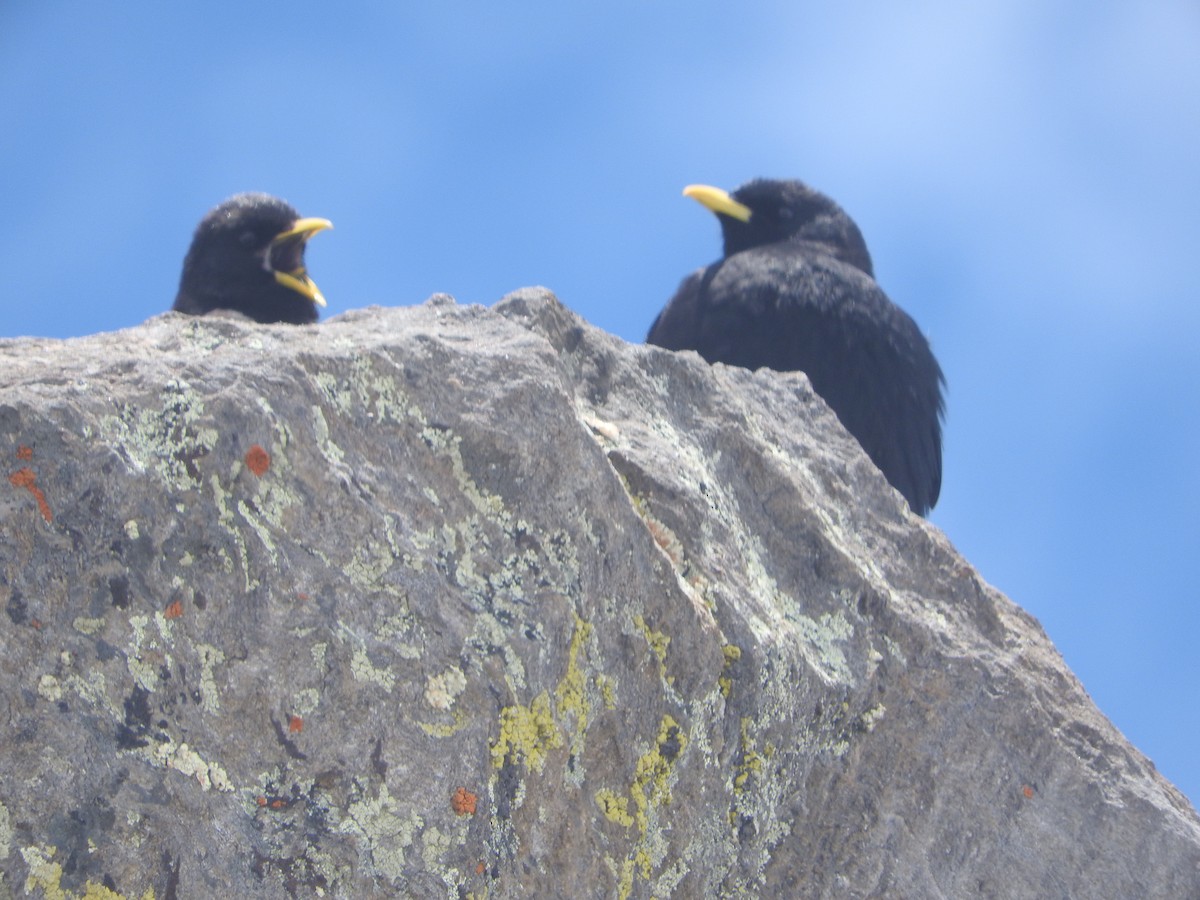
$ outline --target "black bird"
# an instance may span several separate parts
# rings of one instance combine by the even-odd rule
[[[263,193],[242,193],[228,199],[206,214],[199,224],[184,261],[179,290],[172,308],[183,313],[202,315],[216,309],[234,310],[262,323],[312,323],[318,318],[317,306],[326,306],[325,299],[305,270],[304,255],[306,243],[315,233],[333,226],[329,219],[303,218],[287,202]]]
[[[711,186],[691,185],[683,191],[718,215],[724,238],[724,259],[688,276],[651,327],[646,342],[672,350],[693,349],[707,360],[745,367],[805,371],[815,389],[914,511],[925,516],[938,500],[941,482],[941,428],[944,376],[917,324],[887,297],[875,281],[870,256],[858,227],[834,201],[800,182],[758,179],[741,186],[732,195]]]

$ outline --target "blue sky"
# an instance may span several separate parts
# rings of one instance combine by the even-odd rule
[[[336,225],[309,245],[308,266],[330,302],[328,315],[370,304],[416,304],[438,290],[487,305],[516,287],[543,283],[592,323],[637,342],[684,275],[720,255],[716,220],[679,191],[691,181],[733,187],[754,176],[799,177],[834,197],[864,230],[882,286],[927,332],[949,380],[943,496],[931,518],[989,581],[1037,616],[1104,713],[1194,801],[1200,798],[1200,347],[1196,269],[1200,199],[1200,8],[1191,0],[1131,3],[1024,0],[900,4],[764,2],[451,3],[290,4],[286,7],[225,2],[80,4],[11,1],[0,4],[0,276],[6,298],[0,336],[70,336],[131,326],[170,306],[191,232],[204,211],[238,190],[267,190]]]

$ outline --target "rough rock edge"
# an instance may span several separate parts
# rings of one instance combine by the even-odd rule
[[[623,342],[589,327],[543,291],[525,290],[488,311],[437,298],[421,308],[351,312],[310,330],[164,315],[132,330],[66,342],[25,340],[0,343],[6,366],[0,447],[12,470],[0,510],[3,529],[4,681],[15,738],[0,758],[0,887],[50,895],[250,893],[275,897],[399,890],[419,895],[533,896],[584,883],[599,896],[1178,895],[1200,892],[1200,824],[1187,801],[1098,713],[1033,619],[986,586],[934,528],[910,514],[799,375],[746,372]]]

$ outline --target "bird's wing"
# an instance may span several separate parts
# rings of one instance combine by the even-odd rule
[[[707,360],[752,368],[767,367],[782,371],[804,370],[817,391],[915,511],[923,515],[936,502],[941,482],[941,370],[915,323],[865,274],[826,255],[762,248],[739,253],[688,277],[653,326],[647,341],[672,349],[694,349]]]

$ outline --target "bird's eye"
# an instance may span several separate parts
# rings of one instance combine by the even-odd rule
[[[249,249],[254,247],[256,243],[256,236],[253,231],[246,230],[242,232],[238,237],[239,243],[244,247]]]

